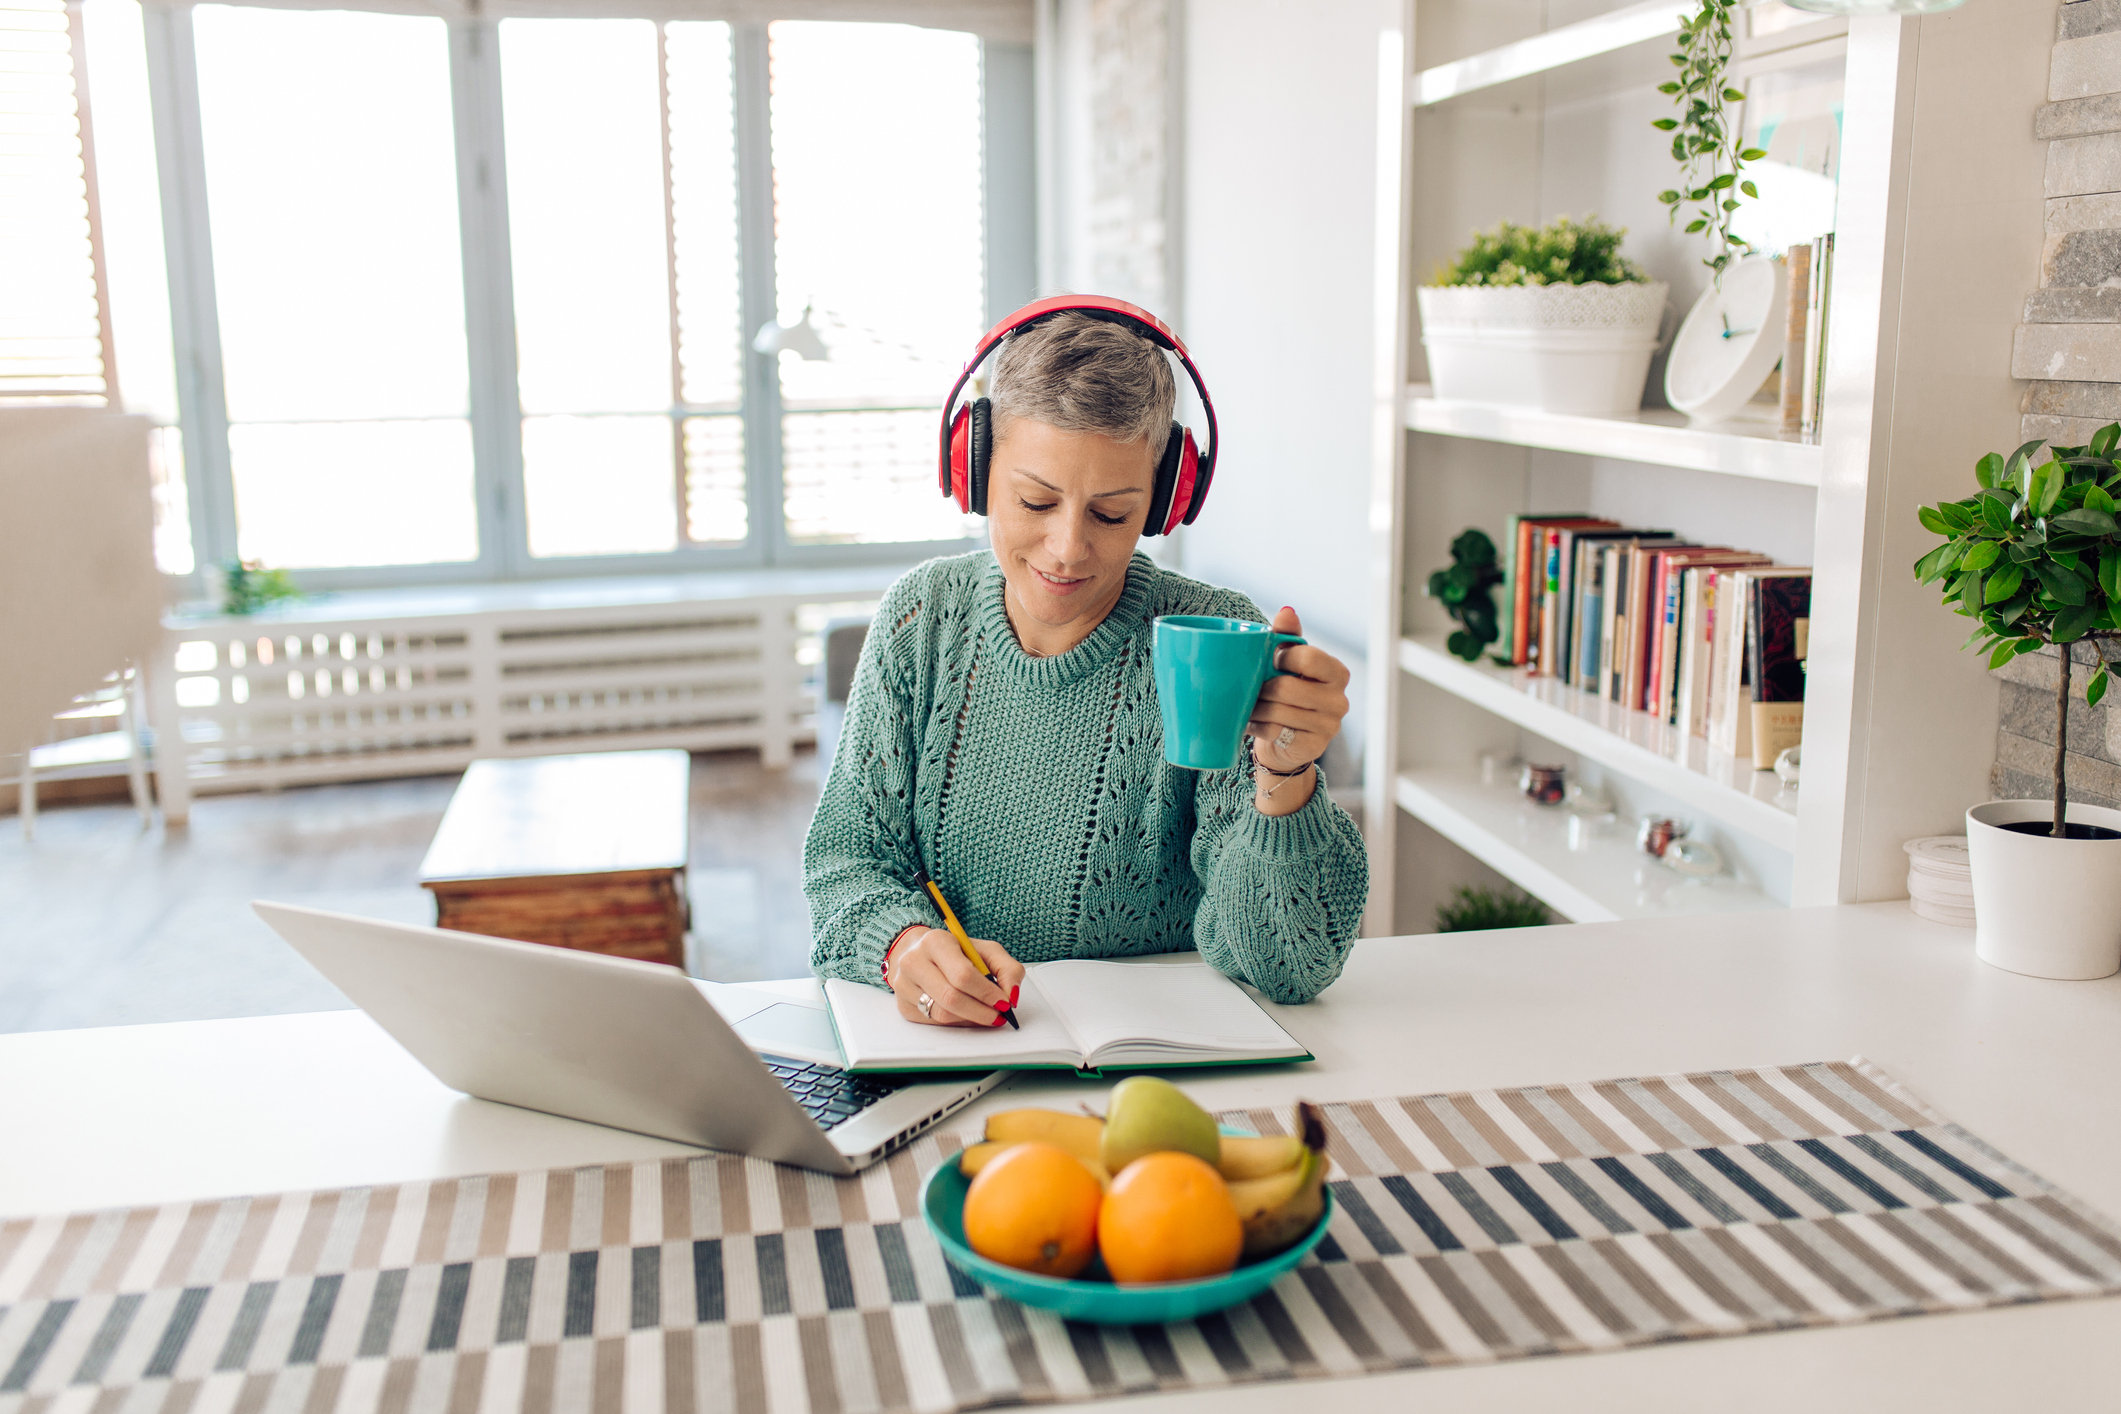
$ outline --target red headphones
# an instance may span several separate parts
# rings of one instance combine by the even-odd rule
[[[1220,444],[1213,405],[1200,374],[1183,345],[1167,326],[1146,311],[1119,300],[1096,296],[1058,296],[1034,302],[1013,313],[986,332],[946,399],[942,416],[939,479],[941,495],[955,498],[963,511],[984,516],[988,513],[988,485],[993,439],[991,402],[978,397],[952,413],[959,394],[988,355],[1010,334],[1063,311],[1076,311],[1126,328],[1175,355],[1188,373],[1207,417],[1209,443],[1205,454],[1197,451],[1191,431],[1174,420],[1156,474],[1143,535],[1168,534],[1181,524],[1193,524],[1206,500]]]

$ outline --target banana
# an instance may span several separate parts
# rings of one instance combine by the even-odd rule
[[[1328,1167],[1322,1111],[1308,1102],[1300,1102],[1297,1116],[1303,1154],[1294,1166],[1265,1177],[1229,1183],[1228,1191],[1243,1226],[1244,1238],[1241,1260],[1253,1261],[1286,1249],[1310,1231],[1324,1211],[1324,1181]]]
[[[1035,1141],[1053,1144],[1088,1162],[1101,1164],[1102,1121],[1087,1115],[1045,1109],[1027,1108],[996,1113],[988,1118],[984,1135],[986,1141],[1003,1145]]]
[[[968,1146],[960,1153],[959,1170],[968,1178],[974,1176],[993,1158],[1009,1146],[1005,1144],[994,1142],[980,1142]]]
[[[1306,1151],[1302,1138],[1292,1135],[1253,1137],[1238,1137],[1223,1135],[1221,1141],[1218,1168],[1225,1180],[1234,1183],[1265,1178],[1296,1167]]]
[[[959,1165],[961,1172],[968,1178],[975,1176],[994,1158],[1017,1142],[1026,1141],[999,1142],[989,1141],[967,1146],[960,1154]],[[1110,1189],[1111,1175],[1099,1161],[1074,1154],[1105,1189]]]

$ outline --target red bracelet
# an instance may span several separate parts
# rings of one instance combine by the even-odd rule
[[[917,929],[925,929],[928,925],[917,925],[910,925],[894,938],[887,947],[880,964],[880,971],[883,983],[888,990],[892,986],[889,974],[889,959],[892,952],[900,941]]]

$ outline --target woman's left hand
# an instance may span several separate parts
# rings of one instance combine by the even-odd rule
[[[1294,771],[1320,758],[1338,732],[1350,706],[1345,690],[1351,678],[1348,668],[1325,650],[1309,644],[1290,644],[1277,650],[1276,666],[1288,675],[1269,678],[1261,689],[1248,726],[1255,763],[1276,771]],[[1303,780],[1273,776],[1257,772],[1255,803],[1264,814],[1279,815],[1292,812],[1308,800],[1316,784],[1317,772],[1307,772]],[[1292,607],[1282,606],[1270,626],[1279,633],[1301,634],[1301,623]]]

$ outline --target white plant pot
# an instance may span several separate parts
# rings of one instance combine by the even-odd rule
[[[1550,412],[1611,415],[1638,411],[1668,292],[1666,284],[1652,282],[1615,285],[1598,284],[1502,287],[1421,287],[1417,292],[1432,386],[1436,397],[1537,407]]]
[[[2006,971],[2055,980],[2090,980],[2121,972],[2121,840],[2061,840],[2003,829],[2004,824],[2052,820],[2051,800],[1993,801],[1968,810],[1966,817],[1976,921],[1976,956]],[[2066,807],[2066,821],[2121,831],[2121,811],[2073,802]]]

